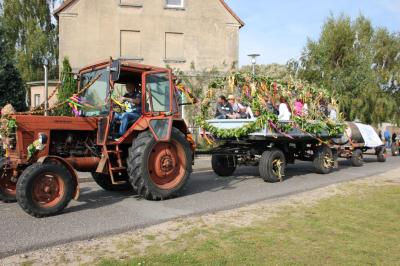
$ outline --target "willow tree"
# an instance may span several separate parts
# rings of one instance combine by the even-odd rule
[[[380,68],[388,69],[395,60],[395,53],[383,53],[386,48],[380,48],[378,44],[386,43],[380,29],[375,29],[367,18],[360,16],[354,21],[348,16],[342,15],[335,17],[331,15],[324,24],[319,39],[315,41],[309,40],[303,52],[301,60],[301,68],[299,72],[300,77],[323,86],[331,90],[340,101],[341,110],[345,113],[347,119],[351,120],[358,119],[366,123],[376,124],[387,121],[393,121],[397,118],[398,108],[394,97],[386,90],[382,86],[387,78],[381,73]],[[391,49],[396,49],[393,44],[388,44]]]

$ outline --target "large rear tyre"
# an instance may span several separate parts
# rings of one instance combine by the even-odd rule
[[[377,158],[378,162],[386,162],[387,158],[387,152],[385,147],[380,147],[376,149]]]
[[[359,167],[363,166],[364,163],[363,158],[363,154],[361,150],[359,149],[355,149],[357,150],[354,150],[351,158],[351,162],[354,167]]]
[[[17,183],[12,180],[12,173],[8,171],[5,170],[5,166],[6,162],[7,159],[2,157],[1,159],[0,157],[0,200],[6,203],[16,202],[16,184]]]
[[[399,154],[399,146],[398,146],[394,143],[391,148],[392,156],[398,156]]]
[[[259,169],[260,174],[264,181],[272,183],[282,182],[285,175],[286,169],[286,159],[284,154],[281,150],[273,148],[272,150],[265,151],[260,158]]]
[[[132,186],[129,182],[122,184],[113,184],[109,175],[92,172],[94,173],[91,173],[94,180],[100,187],[107,191],[127,191],[132,190]]]
[[[39,218],[51,216],[58,214],[63,211],[72,199],[75,187],[75,183],[71,174],[64,166],[52,164],[33,164],[26,169],[19,178],[17,184],[17,199],[19,204],[24,211],[32,216]]]
[[[332,170],[334,168],[335,162],[332,151],[328,146],[324,145],[323,145],[319,147],[315,150],[315,151],[313,163],[314,168],[315,168],[317,173],[320,174],[329,174]]]
[[[230,176],[233,174],[237,167],[236,160],[234,156],[220,155],[212,155],[212,159],[211,162],[214,173],[221,177],[225,177]]]
[[[150,131],[143,132],[134,140],[132,146],[129,151],[128,166],[128,173],[130,178],[130,182],[135,192],[140,196],[148,200],[162,200],[170,198],[177,197],[184,187],[187,182],[192,171],[192,152],[188,141],[183,133],[176,128],[172,128],[171,137],[170,142],[157,142]]]

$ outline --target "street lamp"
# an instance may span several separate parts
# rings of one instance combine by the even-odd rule
[[[252,68],[252,72],[254,78],[255,75],[255,68],[257,61],[257,57],[261,56],[259,55],[261,54],[251,54],[247,55],[251,58]]]

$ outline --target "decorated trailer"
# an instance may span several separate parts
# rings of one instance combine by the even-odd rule
[[[10,114],[2,116],[2,132],[3,142],[6,149],[6,157],[0,158],[0,199],[7,202],[17,200],[24,211],[35,217],[44,217],[58,214],[68,205],[71,200],[79,198],[79,179],[76,171],[91,173],[97,184],[106,190],[132,190],[144,198],[150,200],[163,200],[176,196],[181,192],[191,173],[194,156],[195,145],[192,137],[178,110],[178,102],[171,69],[143,65],[127,60],[110,60],[83,68],[79,73],[79,92],[64,103],[71,106],[75,117],[43,116],[44,109],[25,114]],[[128,85],[136,88],[141,104],[135,103],[137,118],[126,125],[127,129],[118,139],[114,135],[122,126],[116,117],[120,111],[124,124],[124,105],[116,99],[126,92]]]
[[[287,164],[294,164],[296,160],[313,162],[312,163],[317,173],[322,174],[329,174],[336,165],[336,153],[326,144],[333,137],[327,132],[321,132],[318,136],[305,132],[298,128],[291,128],[288,132],[284,133],[269,126],[267,122],[264,127],[257,131],[238,138],[220,138],[213,136],[209,131],[204,133],[215,139],[215,145],[209,152],[212,156],[212,168],[215,173],[220,176],[231,176],[238,166],[258,166],[261,177],[267,182],[280,182],[284,180]],[[207,123],[212,127],[221,130],[233,130],[243,128],[253,123],[257,123],[257,118],[249,119],[237,119],[233,120],[227,119],[220,119],[208,120]],[[281,127],[292,123],[291,121],[279,122]]]

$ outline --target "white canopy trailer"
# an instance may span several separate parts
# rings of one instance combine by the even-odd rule
[[[372,126],[359,123],[348,122],[346,131],[342,138],[338,139],[333,139],[332,142],[333,143],[332,148],[336,150],[339,157],[343,158],[350,159],[353,166],[358,167],[363,166],[364,162],[364,155],[372,155],[377,156],[377,160],[380,162],[385,162],[387,154],[386,149],[376,130]],[[369,152],[369,151],[373,150],[373,153]]]

